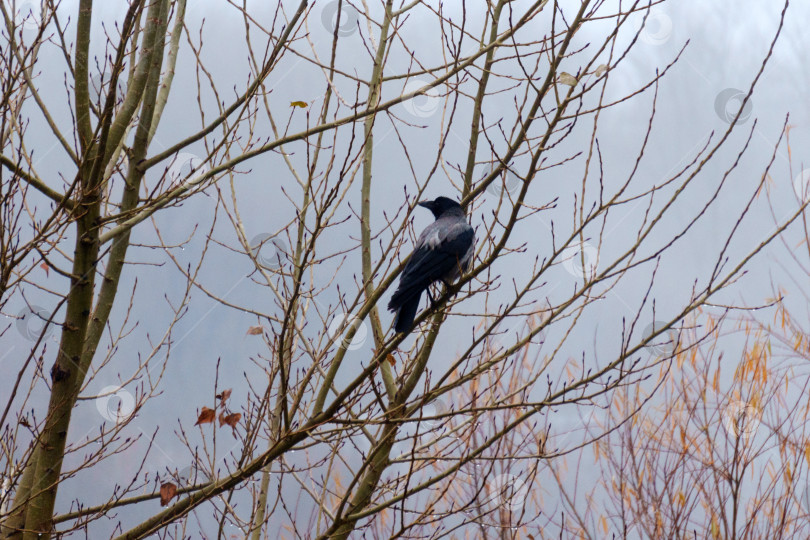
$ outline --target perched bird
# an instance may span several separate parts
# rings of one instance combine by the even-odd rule
[[[441,196],[432,201],[419,202],[418,205],[430,209],[436,220],[423,231],[417,241],[414,249],[400,277],[399,284],[388,305],[389,310],[396,313],[394,324],[396,332],[409,332],[413,324],[423,291],[429,290],[430,285],[437,281],[441,281],[448,285],[469,269],[474,254],[474,232],[467,220],[463,210],[458,203],[446,197]]]

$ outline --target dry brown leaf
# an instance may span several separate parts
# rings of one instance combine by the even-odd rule
[[[233,429],[235,435],[235,429],[242,415],[241,413],[234,413],[227,415],[221,413],[219,417],[219,423],[220,427],[227,424]]]
[[[40,266],[40,268],[44,269],[46,274],[46,277],[49,277],[49,267],[47,263],[43,262]]]
[[[307,103],[303,101],[292,101],[290,104],[291,106],[296,107],[305,108],[307,107]]]
[[[216,417],[215,410],[203,406],[196,423],[195,422],[195,426],[201,424],[208,423],[212,423]]]
[[[263,333],[263,327],[261,326],[254,326],[249,328],[246,335],[259,335]]]
[[[232,389],[227,389],[222,392],[222,393],[218,394],[214,397],[221,400],[223,404],[225,403],[230,396],[232,391]]]
[[[389,363],[391,366],[395,366],[396,364],[396,360],[393,354],[389,353],[387,357],[387,359]]]
[[[161,485],[160,492],[160,500],[161,506],[166,506],[172,498],[174,498],[177,492],[177,486],[173,483],[168,482]]]

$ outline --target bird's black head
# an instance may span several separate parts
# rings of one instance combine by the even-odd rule
[[[427,201],[419,202],[418,205],[429,209],[437,220],[441,216],[448,211],[456,211],[463,215],[463,211],[459,203],[449,198],[441,196],[432,201]]]

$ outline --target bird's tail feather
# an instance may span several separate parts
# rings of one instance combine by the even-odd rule
[[[388,305],[388,309],[393,311],[411,301],[415,298],[418,302],[423,290],[427,289],[432,280],[423,278],[418,280],[414,279],[409,279],[407,283],[401,283],[391,298]]]
[[[402,333],[408,332],[411,328],[417,312],[421,295],[421,293],[414,295],[402,304],[397,311],[397,314],[394,323],[395,332]]]

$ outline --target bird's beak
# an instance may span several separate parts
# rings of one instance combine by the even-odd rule
[[[430,209],[432,208],[432,201],[423,201],[416,203],[420,206],[425,208]]]

